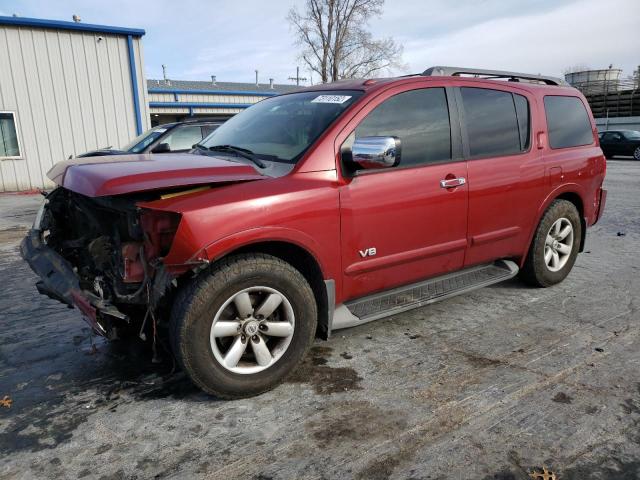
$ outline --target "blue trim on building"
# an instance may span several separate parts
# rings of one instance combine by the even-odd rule
[[[148,93],[184,94],[189,94],[198,95],[202,94],[207,95],[227,95],[250,96],[262,96],[269,97],[281,94],[277,92],[244,91],[222,90],[197,90],[179,89],[157,88],[153,87],[148,89]]]
[[[138,29],[103,25],[87,24],[80,22],[73,22],[53,20],[22,17],[14,17],[0,16],[0,25],[21,26],[29,27],[48,28],[62,30],[69,30],[101,33],[121,35],[130,35],[136,37],[140,37],[146,34],[144,29]]]
[[[149,102],[149,107],[152,108],[196,108],[234,108],[238,109],[247,108],[254,104],[240,104],[218,103],[202,103],[180,102]]]
[[[138,88],[137,72],[135,58],[133,43],[133,35],[127,35],[127,41],[129,62],[131,83],[132,88],[134,108],[136,124],[136,131],[139,136],[142,132],[142,120]]]

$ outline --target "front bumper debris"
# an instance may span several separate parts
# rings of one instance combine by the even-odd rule
[[[77,307],[81,312],[83,317],[97,334],[110,338],[114,338],[115,332],[112,326],[112,321],[116,319],[128,322],[128,317],[115,307],[93,293],[81,289],[78,277],[70,263],[43,242],[41,232],[32,228],[20,244],[20,252],[22,257],[41,279],[35,284],[40,293],[66,304],[70,307]]]

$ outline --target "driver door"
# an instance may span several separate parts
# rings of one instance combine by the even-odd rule
[[[358,170],[340,189],[342,239],[343,295],[345,299],[351,299],[463,268],[467,242],[467,210],[468,206],[467,165],[461,158],[457,142],[452,142],[451,118],[447,93],[444,88],[424,88],[399,93],[380,102],[353,131],[356,139],[373,136],[391,136],[399,138],[401,143],[401,158],[398,166],[373,170]],[[448,182],[454,186],[444,187],[441,181],[459,179],[460,183]]]

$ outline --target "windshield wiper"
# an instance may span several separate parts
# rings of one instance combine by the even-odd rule
[[[266,165],[259,159],[255,155],[251,150],[243,148],[230,145],[216,145],[214,146],[208,147],[208,150],[213,151],[227,152],[231,152],[248,159],[261,168],[266,168]]]

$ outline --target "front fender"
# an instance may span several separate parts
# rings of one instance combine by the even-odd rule
[[[272,226],[265,226],[246,230],[238,232],[215,241],[203,248],[199,254],[201,258],[205,258],[210,262],[215,261],[238,249],[254,244],[271,241],[289,243],[293,244],[305,250],[313,256],[323,273],[324,278],[328,278],[325,274],[328,268],[320,255],[321,247],[312,237],[305,233],[291,228]]]

